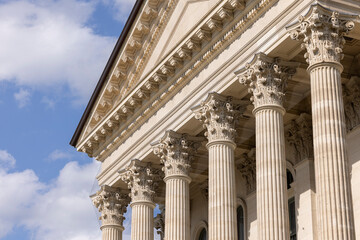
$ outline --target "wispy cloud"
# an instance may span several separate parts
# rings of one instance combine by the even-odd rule
[[[3,169],[8,170],[14,167],[16,162],[15,158],[9,153],[5,150],[0,150],[0,169]]]
[[[68,152],[57,149],[55,150],[49,154],[49,156],[45,159],[49,161],[66,160],[70,160],[72,158],[72,154],[68,153]]]
[[[104,4],[108,5],[109,6],[113,9],[113,15],[114,19],[124,23],[127,20],[128,16],[136,1],[137,0],[102,0]]]
[[[14,93],[14,97],[17,103],[19,108],[22,108],[29,104],[31,95],[30,91],[25,89],[20,89],[18,92]]]

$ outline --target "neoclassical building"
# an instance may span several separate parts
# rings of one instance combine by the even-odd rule
[[[354,0],[137,0],[133,9],[71,141],[71,145],[102,163],[97,179],[101,189],[90,197],[101,214],[103,240],[122,240],[124,214],[127,208],[131,207],[131,240],[151,240],[156,230],[165,240],[295,240],[360,240],[360,6],[360,1]],[[157,205],[162,211],[154,217],[154,209]]]

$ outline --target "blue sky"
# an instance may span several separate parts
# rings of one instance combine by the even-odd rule
[[[85,240],[100,239],[100,232],[96,212],[88,196],[96,189],[95,177],[99,169],[99,163],[70,147],[69,142],[125,22],[135,0],[0,0],[0,133],[0,239],[13,240],[25,239],[48,240]],[[129,239],[129,229],[130,210],[125,225],[124,239]]]

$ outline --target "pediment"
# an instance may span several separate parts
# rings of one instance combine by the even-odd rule
[[[96,102],[88,119],[85,127],[81,135],[80,140],[87,136],[118,104],[138,83],[147,73],[156,66],[158,62],[182,40],[198,23],[212,9],[221,1],[219,0],[149,0],[144,2],[136,20],[128,34],[127,39],[123,47],[117,54],[117,59],[114,63],[106,82],[101,92],[97,97]],[[136,104],[135,97],[132,103]],[[124,113],[129,110],[124,110]],[[141,94],[147,94],[143,92]]]
[[[163,33],[160,38],[158,43],[156,47],[151,55],[147,65],[144,70],[142,76],[144,76],[156,66],[169,52],[177,46],[179,42],[187,36],[199,23],[220,1],[218,0],[181,0],[177,5],[166,26]]]

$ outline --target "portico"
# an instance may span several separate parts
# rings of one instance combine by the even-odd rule
[[[277,240],[298,239],[354,239],[359,236],[360,218],[353,213],[360,211],[360,202],[353,197],[360,194],[353,183],[360,177],[360,159],[352,143],[360,140],[360,106],[359,102],[360,77],[360,6],[354,6],[351,1],[327,2],[272,0],[234,1],[150,1],[137,1],[138,9],[123,46],[105,80],[100,94],[74,144],[80,150],[102,162],[102,168],[97,178],[101,189],[91,198],[101,213],[103,240],[121,240],[123,226],[122,219],[127,206],[131,206],[131,240],[153,239],[155,225],[166,240],[224,240],[247,239]],[[154,224],[154,207],[164,205],[163,213],[158,215]],[[191,13],[204,14],[194,22],[185,20]],[[112,216],[119,216],[115,222],[108,223],[109,210]],[[176,41],[168,32],[179,35]],[[181,19],[183,26],[177,24]]]

